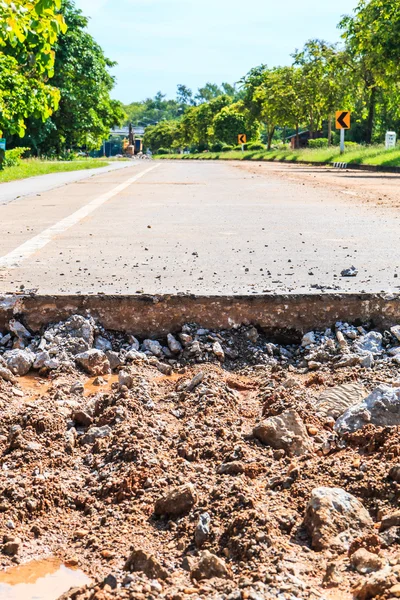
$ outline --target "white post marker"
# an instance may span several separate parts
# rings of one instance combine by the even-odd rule
[[[345,129],[341,129],[340,132],[340,153],[343,154],[344,154],[345,150]]]

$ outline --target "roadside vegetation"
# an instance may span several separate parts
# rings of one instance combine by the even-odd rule
[[[243,152],[238,150],[223,152],[207,152],[192,154],[166,154],[156,155],[155,158],[160,159],[217,160],[267,161],[309,163],[321,163],[328,164],[336,162],[345,162],[349,164],[372,165],[386,167],[400,167],[400,146],[387,151],[383,145],[376,145],[366,147],[358,146],[351,148],[348,147],[344,157],[340,154],[340,150],[336,147],[317,149],[308,149],[290,150],[286,149],[266,150],[247,150]]]
[[[398,132],[400,128],[400,3],[396,0],[360,0],[353,14],[343,17],[338,26],[342,33],[341,44],[333,44],[317,39],[307,41],[302,49],[294,51],[291,65],[271,68],[262,64],[250,70],[230,92],[208,83],[209,99],[186,89],[186,96],[179,95],[181,115],[166,113],[158,123],[151,124],[146,128],[144,146],[159,154],[187,151],[196,155],[207,150],[211,153],[234,150],[239,134],[246,134],[249,142],[262,143],[265,149],[283,152],[283,158],[288,157],[286,145],[292,135],[291,146],[300,147],[299,135],[305,130],[312,143],[323,137],[328,145],[337,145],[339,140],[334,130],[335,111],[347,110],[352,112],[352,128],[346,134],[347,140],[357,144],[369,145],[382,144],[388,130]],[[323,150],[322,156],[334,154],[336,150]],[[356,150],[347,147],[347,154]],[[379,160],[370,155],[371,160]]]
[[[73,0],[3,0],[0,5],[0,136],[7,139],[7,148],[18,146],[30,147],[31,155],[61,158],[71,149],[83,149],[87,151],[99,148],[113,126],[121,124],[125,116],[121,103],[110,98],[115,81],[109,70],[115,63],[108,59],[101,48],[87,31],[88,19],[77,9]]]
[[[78,171],[83,170],[100,168],[108,165],[108,162],[97,159],[85,159],[66,161],[44,160],[34,158],[32,159],[25,159],[18,164],[0,171],[0,183],[10,182],[11,181],[25,179],[31,177],[48,174],[62,172]]]

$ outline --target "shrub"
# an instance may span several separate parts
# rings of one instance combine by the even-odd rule
[[[345,148],[354,150],[355,149],[359,148],[359,144],[355,142],[349,141],[345,141]]]
[[[266,149],[265,145],[260,142],[254,142],[247,144],[247,150],[253,151],[264,150]]]
[[[30,148],[26,147],[19,147],[12,149],[5,152],[5,159],[3,163],[3,167],[8,167],[17,166],[20,164],[22,157],[26,152],[30,151]]]
[[[162,148],[159,148],[157,152],[156,153],[156,154],[161,155],[165,155],[170,153],[169,149],[161,147]]]
[[[222,151],[222,149],[224,145],[222,142],[213,142],[215,143],[211,144],[210,149],[211,152],[218,152]]]
[[[329,147],[328,146],[328,139],[326,138],[320,138],[316,139],[310,139],[308,142],[308,147],[312,149],[325,148]]]
[[[223,144],[221,150],[223,152],[225,152],[232,151],[234,147],[231,145],[227,144]]]

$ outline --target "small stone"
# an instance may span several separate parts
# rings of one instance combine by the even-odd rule
[[[81,395],[84,393],[85,389],[83,383],[79,381],[73,383],[70,389],[70,391],[72,394]]]
[[[302,346],[305,347],[315,343],[316,339],[315,340],[315,335],[313,331],[312,331],[305,334],[302,339]]]
[[[123,568],[127,571],[142,572],[151,579],[161,579],[163,580],[167,578],[169,574],[167,570],[159,563],[155,556],[143,550],[134,550],[129,557]]]
[[[222,362],[223,362],[225,358],[225,354],[221,345],[219,342],[215,342],[213,345],[212,349],[215,356]]]
[[[356,267],[352,266],[352,267],[345,269],[341,271],[341,276],[344,277],[356,277],[358,274],[358,270]]]
[[[371,517],[360,501],[350,494],[339,488],[320,487],[313,490],[307,508],[304,524],[311,537],[313,549],[318,551],[333,547],[341,551],[347,549],[353,539],[359,535],[360,531],[373,525]]]
[[[89,375],[96,376],[108,374],[111,372],[111,369],[109,361],[105,353],[100,350],[96,349],[92,349],[85,352],[76,355],[75,359],[78,365],[84,369]]]
[[[229,573],[224,560],[206,550],[201,552],[199,560],[192,570],[191,573],[191,577],[196,580],[209,579],[216,577],[219,578],[229,578]]]
[[[358,573],[363,574],[367,574],[373,572],[378,571],[384,567],[386,563],[385,559],[379,556],[368,551],[364,548],[359,548],[355,553],[351,555],[350,562],[352,566]]]
[[[396,483],[400,483],[400,465],[395,465],[390,469],[389,474],[389,476],[392,480],[398,482]]]
[[[196,546],[199,548],[209,539],[210,533],[211,516],[207,513],[204,513],[200,515],[195,531],[195,536],[194,534]]]
[[[112,574],[110,574],[104,579],[103,584],[109,586],[111,590],[113,590],[117,589],[118,585],[118,583],[117,578]]]
[[[400,525],[400,511],[396,511],[394,512],[384,516],[381,521],[380,528],[380,532],[383,532],[392,527],[399,527]]]
[[[296,411],[292,410],[287,410],[278,416],[270,417],[255,427],[253,431],[254,436],[264,444],[278,450],[281,449],[291,456],[299,456],[306,453],[312,449],[312,442],[308,434],[304,423]]]
[[[143,343],[143,350],[149,352],[155,356],[161,358],[163,355],[162,345],[159,342],[154,340],[146,339]]]
[[[94,348],[95,348],[104,352],[107,350],[112,350],[112,346],[111,342],[107,339],[101,336],[97,336],[94,341]]]
[[[167,334],[167,340],[168,346],[170,350],[173,354],[178,354],[182,352],[183,348],[179,341],[171,334]]]
[[[196,374],[188,384],[187,387],[187,392],[191,392],[203,381],[204,377],[204,372],[200,371],[200,372]]]
[[[124,386],[130,390],[133,386],[133,377],[126,371],[120,371],[118,374],[118,384],[120,389],[123,385]]]
[[[8,382],[13,383],[13,384],[17,382],[17,378],[15,376],[8,368],[1,365],[0,366],[0,378]]]
[[[389,589],[389,593],[393,596],[396,597],[400,597],[400,583],[398,584],[396,584]]]
[[[22,543],[22,541],[18,538],[9,538],[3,546],[2,549],[3,554],[10,556],[14,556],[18,554],[20,550]]]
[[[172,489],[163,497],[156,501],[154,511],[156,515],[163,515],[178,516],[189,513],[197,501],[197,495],[195,489],[192,484],[185,484],[185,485]]]
[[[92,424],[93,420],[91,416],[89,414],[82,410],[78,409],[79,410],[75,410],[72,414],[72,418],[78,426],[80,426],[88,427]]]
[[[9,322],[9,330],[16,336],[20,339],[23,340],[28,340],[32,337],[31,336],[30,332],[27,330],[23,324],[14,319]]]
[[[8,369],[15,375],[20,377],[26,375],[30,370],[33,365],[35,355],[31,352],[27,350],[16,349],[9,351],[4,354]]]
[[[107,425],[100,427],[91,427],[81,439],[81,443],[84,445],[93,443],[98,439],[110,437],[112,434],[111,428]]]
[[[123,361],[118,353],[114,351],[110,350],[106,350],[105,353],[109,361],[111,370],[114,370],[123,365]]]

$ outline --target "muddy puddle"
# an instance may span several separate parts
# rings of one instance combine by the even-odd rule
[[[82,586],[90,582],[90,580],[82,571],[73,569],[63,564],[55,558],[45,559],[46,560],[35,561],[22,565],[17,566],[0,573],[0,596],[1,600],[55,600],[61,595],[73,587]]]

